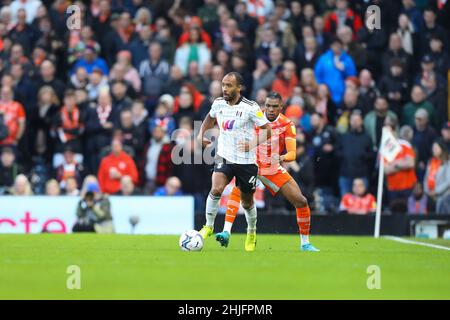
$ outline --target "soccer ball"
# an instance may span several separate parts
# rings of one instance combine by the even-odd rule
[[[179,240],[179,244],[180,248],[184,251],[200,251],[203,247],[203,238],[199,232],[195,230],[190,230],[182,233]]]

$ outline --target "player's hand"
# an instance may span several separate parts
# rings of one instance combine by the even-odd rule
[[[237,144],[237,148],[239,152],[246,152],[250,151],[251,147],[249,142],[241,141],[240,140]]]
[[[212,146],[212,141],[210,139],[203,137],[201,141],[202,148],[207,148],[211,146]]]

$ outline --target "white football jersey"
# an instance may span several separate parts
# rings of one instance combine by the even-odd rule
[[[241,96],[237,104],[232,106],[227,103],[225,99],[221,98],[217,98],[213,103],[209,114],[212,118],[216,118],[220,131],[217,154],[226,160],[233,163],[240,164],[256,164],[256,148],[247,152],[242,152],[238,150],[238,142],[243,141],[249,142],[255,138],[255,126],[260,127],[268,123],[268,121],[258,105],[255,101],[251,101]]]

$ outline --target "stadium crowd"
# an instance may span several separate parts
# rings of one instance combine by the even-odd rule
[[[124,195],[193,195],[200,210],[210,186],[210,167],[205,164],[174,163],[171,158],[172,149],[179,145],[191,160],[202,153],[194,137],[194,120],[203,120],[215,98],[221,96],[221,80],[228,71],[239,71],[244,77],[244,95],[262,105],[269,91],[277,91],[283,97],[286,115],[297,125],[297,161],[284,164],[305,193],[315,211],[365,214],[375,210],[378,160],[377,153],[383,125],[390,126],[400,141],[402,150],[395,161],[385,165],[387,209],[420,214],[429,212],[450,213],[450,125],[448,111],[448,73],[450,65],[450,1],[440,0],[323,0],[226,0],[103,0],[81,1],[49,0],[3,0],[0,10],[0,69],[1,73],[0,106],[0,187],[3,194],[24,195],[36,194],[59,195],[78,195],[87,182],[98,181],[102,193]],[[380,28],[369,28],[365,22],[366,9],[374,4],[380,8]],[[282,199],[265,198],[269,207],[283,206]],[[71,3],[79,7],[81,11],[66,12]]]

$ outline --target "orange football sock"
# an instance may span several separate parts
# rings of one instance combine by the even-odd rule
[[[226,213],[225,220],[224,231],[229,231],[227,232],[231,233],[231,228],[235,220],[238,211],[240,206],[240,190],[236,187],[234,187],[227,202]]]
[[[304,244],[309,243],[310,223],[311,215],[309,206],[308,206],[300,208],[296,208],[297,223],[301,237],[302,244]]]

